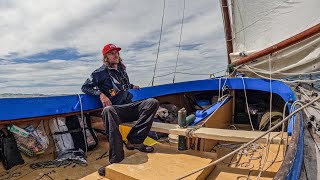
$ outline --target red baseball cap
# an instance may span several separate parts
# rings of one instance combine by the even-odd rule
[[[104,55],[110,51],[111,50],[115,50],[120,51],[121,49],[121,48],[116,46],[113,44],[108,44],[106,45],[105,45],[102,51],[103,56]]]

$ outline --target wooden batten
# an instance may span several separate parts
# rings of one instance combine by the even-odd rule
[[[236,130],[224,129],[212,128],[202,127],[198,129],[197,129],[192,133],[192,137],[195,138],[202,138],[206,139],[226,141],[241,142],[248,142],[256,138],[264,133],[265,132],[259,131],[252,131]],[[153,122],[153,127],[152,125],[151,131],[161,132],[163,133],[179,135],[183,136],[187,136],[188,132],[194,128],[195,127],[183,128],[179,128],[178,125],[174,124],[161,123]],[[283,143],[279,135],[281,133],[277,132],[271,132],[270,137],[272,145],[273,144]],[[268,136],[266,135],[256,142],[261,143],[266,143],[268,138]],[[134,126],[135,122],[131,122],[133,123],[125,123],[121,125],[132,127]]]

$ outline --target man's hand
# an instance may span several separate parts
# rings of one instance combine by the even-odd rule
[[[140,87],[135,85],[134,84],[133,89],[140,89]]]
[[[102,93],[100,95],[100,99],[103,105],[103,107],[109,106],[113,105],[112,104],[110,100],[107,96]]]

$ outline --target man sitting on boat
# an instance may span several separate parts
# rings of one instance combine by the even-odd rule
[[[132,150],[137,149],[143,152],[153,152],[153,147],[145,145],[143,143],[151,128],[154,116],[159,106],[159,102],[155,99],[151,98],[140,101],[132,102],[133,95],[127,89],[139,89],[139,86],[136,86],[130,83],[129,78],[126,72],[126,67],[123,63],[119,53],[121,48],[111,44],[106,44],[102,50],[103,58],[103,65],[92,73],[90,78],[87,79],[82,87],[83,92],[90,95],[99,95],[104,108],[102,114],[106,131],[109,135],[109,159],[110,163],[116,163],[121,162],[124,158],[124,154],[122,138],[119,129],[119,123],[137,121],[134,127],[130,131],[127,137],[128,141],[126,145],[127,149]],[[105,167],[101,167],[98,171],[100,175],[105,175]]]

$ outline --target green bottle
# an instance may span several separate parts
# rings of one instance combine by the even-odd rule
[[[186,116],[186,112],[185,108],[183,108],[179,110],[178,113],[178,123],[180,127],[181,128],[185,128],[187,127]]]
[[[186,128],[187,126],[186,116],[187,112],[186,112],[185,108],[183,108],[178,111],[178,123],[181,129],[182,128]],[[186,137],[182,136],[179,136],[178,139],[178,150],[182,151],[187,149],[186,144]]]

